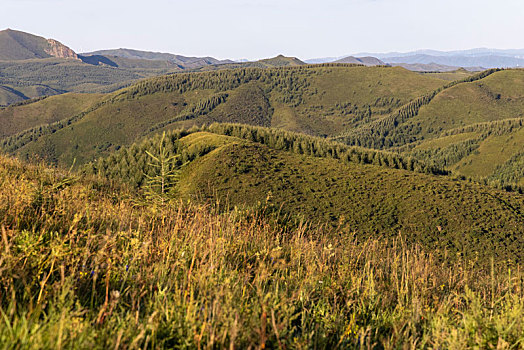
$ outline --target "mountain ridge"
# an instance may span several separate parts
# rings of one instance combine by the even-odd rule
[[[348,56],[341,59],[337,60],[331,63],[343,63],[358,64],[362,64],[366,66],[371,66],[386,65],[386,63],[379,59],[375,57],[370,56],[360,57]]]
[[[81,55],[86,57],[95,56],[112,56],[130,59],[150,60],[157,61],[167,61],[181,66],[187,68],[194,68],[198,66],[221,64],[234,63],[232,60],[220,60],[209,56],[203,57],[192,57],[175,54],[161,52],[145,51],[133,49],[121,48],[117,49],[111,49],[99,50],[91,52],[83,53]]]
[[[47,39],[43,37],[11,29],[8,29],[0,31],[0,60],[23,60],[35,58],[48,58],[52,57],[79,60],[78,55],[70,48],[55,39]]]

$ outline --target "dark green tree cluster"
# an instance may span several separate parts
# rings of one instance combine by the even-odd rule
[[[109,156],[90,163],[84,166],[83,171],[88,174],[97,174],[112,179],[124,180],[137,187],[144,187],[150,177],[155,176],[157,169],[151,166],[151,157],[161,157],[174,159],[167,171],[173,171],[190,162],[214,150],[217,146],[206,144],[196,144],[189,147],[182,146],[178,140],[195,132],[204,131],[222,135],[234,137],[263,144],[271,148],[314,157],[323,157],[336,159],[348,164],[369,164],[424,173],[443,175],[448,172],[410,157],[404,157],[399,154],[381,151],[369,150],[357,147],[353,147],[319,138],[275,129],[234,124],[215,123],[208,126],[186,130],[177,130],[166,133],[165,136],[157,135],[129,147],[120,149]],[[160,153],[159,149],[166,153]]]
[[[343,144],[316,137],[286,131],[278,129],[250,126],[235,124],[220,124],[216,123],[204,128],[207,131],[224,135],[236,137],[267,145],[268,147],[316,157],[327,157],[341,160],[348,163],[373,164],[393,168],[440,175],[448,174],[448,172],[435,166],[420,162],[410,157],[404,157],[396,153],[372,150],[356,147],[347,146]]]
[[[282,94],[281,102],[290,104],[296,106],[302,102],[302,95],[304,91],[309,85],[307,77],[316,73],[310,69],[301,67],[284,67],[268,69],[254,68],[248,68],[195,73],[179,73],[151,79],[137,84],[123,91],[119,97],[124,98],[133,98],[158,92],[176,92],[183,93],[200,89],[210,89],[219,92],[223,92],[234,89],[244,84],[254,81],[259,81],[264,83],[267,92],[275,90]]]
[[[508,119],[474,124],[463,127],[445,131],[441,135],[442,137],[466,133],[477,132],[482,133],[483,137],[493,136],[499,136],[511,133],[523,127],[524,127],[524,118],[514,118]]]
[[[455,164],[473,152],[478,149],[480,139],[471,139],[459,143],[453,144],[447,147],[442,148],[420,149],[413,150],[410,154],[413,157],[421,161],[428,163],[432,163],[436,166],[442,168],[446,168]]]
[[[171,124],[181,121],[193,119],[203,115],[206,115],[218,106],[226,101],[229,95],[226,93],[218,93],[199,101],[197,104],[190,106],[183,111],[178,115],[171,119],[162,122],[150,128],[148,132],[153,132],[157,130],[161,129]]]
[[[516,191],[523,193],[524,191],[524,186],[521,185],[524,178],[524,152],[520,152],[520,153],[513,155],[507,162],[502,165],[498,166],[491,176],[486,179],[486,183],[496,187],[502,188],[507,190]]]
[[[138,187],[151,187],[151,179],[156,179],[154,186],[158,186],[159,172],[158,166],[163,166],[162,171],[166,174],[173,174],[185,164],[193,160],[198,157],[208,153],[215,148],[209,145],[196,145],[190,149],[185,148],[180,145],[178,141],[181,138],[188,135],[198,129],[192,129],[191,131],[183,130],[176,130],[160,135],[156,135],[143,141],[121,149],[104,158],[99,159],[86,165],[82,169],[82,173],[99,175],[114,180],[124,180],[133,186]],[[166,188],[171,190],[170,185]],[[160,160],[164,160],[164,165]]]

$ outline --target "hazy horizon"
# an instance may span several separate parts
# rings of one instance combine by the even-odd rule
[[[210,56],[222,59],[260,59],[279,55],[294,56],[304,60],[325,57],[336,57],[364,52],[373,53],[404,52],[429,49],[443,51],[464,50],[476,48],[501,49],[520,49],[524,47],[519,35],[524,29],[524,3],[516,0],[507,0],[495,7],[488,0],[441,1],[437,3],[424,0],[326,0],[321,5],[311,0],[226,0],[221,2],[202,0],[190,2],[154,0],[148,2],[115,0],[111,1],[92,0],[87,3],[74,3],[64,0],[4,0],[4,13],[17,13],[3,20],[4,29],[10,28],[58,40],[80,53],[108,49],[125,48],[148,51],[173,53],[188,56]]]

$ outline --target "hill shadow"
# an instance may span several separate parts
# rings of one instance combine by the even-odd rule
[[[118,67],[118,64],[111,60],[105,56],[99,55],[93,55],[91,56],[79,56],[79,57],[82,61],[82,62],[93,65],[107,65],[113,67]]]

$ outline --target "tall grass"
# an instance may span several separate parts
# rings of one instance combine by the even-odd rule
[[[406,246],[401,235],[392,241],[376,240],[358,241],[350,232],[330,231],[304,224],[291,230],[283,229],[265,214],[263,205],[257,210],[234,209],[222,215],[214,206],[200,206],[189,203],[162,204],[145,201],[124,187],[95,179],[76,178],[70,174],[22,164],[14,160],[0,158],[0,345],[5,348],[259,348],[456,348],[522,348],[524,344],[524,323],[523,274],[518,267],[482,270],[472,261],[459,261],[451,266],[416,246]]]

